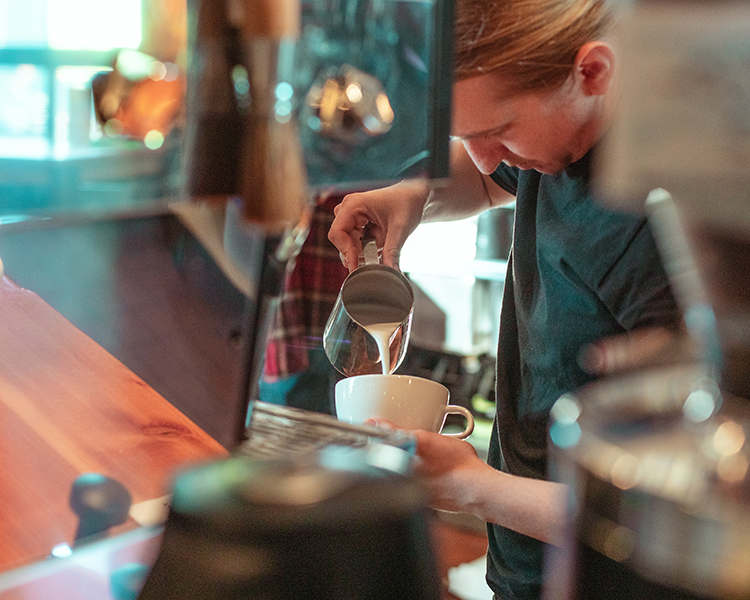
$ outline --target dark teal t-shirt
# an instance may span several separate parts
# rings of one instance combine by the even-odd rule
[[[575,390],[593,379],[578,366],[577,358],[582,347],[601,338],[652,325],[677,327],[682,321],[649,228],[643,216],[615,212],[594,200],[589,192],[590,154],[557,175],[546,175],[501,165],[491,177],[498,185],[516,196],[514,237],[503,298],[497,364],[497,413],[487,461],[497,469],[525,477],[547,478],[547,421],[553,404],[563,393]],[[495,593],[505,600],[540,598],[544,543],[498,526],[489,524],[488,582]]]

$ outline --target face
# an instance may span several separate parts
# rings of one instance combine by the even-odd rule
[[[586,154],[599,137],[601,108],[599,97],[584,94],[574,80],[551,92],[512,94],[499,75],[485,74],[456,83],[454,87],[453,118],[453,135],[461,139],[467,152],[478,169],[485,174],[491,174],[501,162],[526,170],[531,169],[550,174],[557,173]]]

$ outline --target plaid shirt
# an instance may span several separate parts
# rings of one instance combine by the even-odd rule
[[[343,195],[322,197],[314,209],[309,233],[295,262],[294,268],[287,274],[284,287],[267,341],[264,371],[264,380],[272,382],[306,370],[309,364],[308,351],[313,348],[322,348],[323,330],[348,271],[341,262],[338,251],[326,237],[334,217],[333,210]]]

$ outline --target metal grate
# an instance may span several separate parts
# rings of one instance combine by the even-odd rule
[[[295,408],[256,401],[251,404],[250,422],[247,432],[248,438],[237,450],[238,454],[259,458],[279,458],[316,452],[330,446],[345,446],[355,448],[362,448],[373,445],[386,445],[396,447],[411,455],[415,454],[416,444],[414,437],[406,431],[398,430],[386,430],[379,428],[344,423],[331,416]]]

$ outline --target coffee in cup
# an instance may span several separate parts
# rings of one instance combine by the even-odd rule
[[[462,432],[446,434],[453,437],[466,438],[474,431],[474,419],[472,414],[466,407],[449,404],[450,392],[446,387],[439,383],[419,377],[406,375],[392,375],[369,374],[349,377],[338,382],[335,388],[335,403],[338,420],[354,424],[360,424],[369,419],[375,418],[388,420],[397,426],[407,429],[418,429],[441,433],[447,414],[461,414],[468,423]]]

